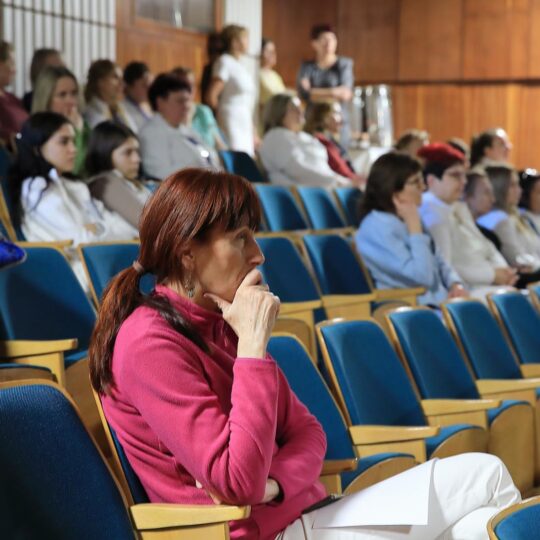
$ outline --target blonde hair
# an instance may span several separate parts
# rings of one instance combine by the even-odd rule
[[[221,36],[223,40],[224,46],[224,50],[229,53],[230,53],[232,49],[232,45],[235,39],[239,39],[242,35],[242,34],[247,33],[247,28],[242,26],[233,24],[225,27],[222,31]]]
[[[513,168],[506,166],[489,166],[484,169],[492,185],[495,199],[494,207],[505,211],[511,214],[512,208],[507,204],[507,199],[513,175],[518,173]]]
[[[265,105],[263,116],[263,129],[264,133],[276,127],[282,127],[289,103],[291,103],[296,94],[292,93],[280,93],[274,95]]]
[[[79,89],[77,80],[74,74],[67,68],[59,66],[47,66],[41,70],[36,82],[33,94],[32,105],[32,113],[46,111],[50,110],[51,100],[57,84],[61,78],[71,78]]]

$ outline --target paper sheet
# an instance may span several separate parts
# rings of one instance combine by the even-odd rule
[[[341,527],[392,525],[426,525],[428,521],[429,499],[433,466],[436,460],[431,460],[406,471],[398,475],[385,480],[318,510],[313,523],[313,529],[319,529]]]

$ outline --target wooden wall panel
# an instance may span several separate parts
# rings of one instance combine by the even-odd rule
[[[361,83],[371,82],[392,81],[397,78],[398,58],[399,0],[340,0],[338,4],[339,8],[337,30],[340,41],[340,51],[343,55],[352,57],[355,62],[355,79]]]
[[[399,40],[399,80],[442,80],[447,81],[461,78],[462,68],[462,1],[452,0],[401,0],[400,9]]]
[[[533,77],[540,78],[540,0],[530,0],[530,9],[529,13],[530,25],[529,44],[528,73],[529,77]]]

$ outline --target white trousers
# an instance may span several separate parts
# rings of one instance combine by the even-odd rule
[[[278,535],[277,540],[413,540],[487,540],[487,523],[491,517],[505,507],[519,501],[521,497],[506,468],[499,458],[488,454],[468,453],[439,460],[434,463],[430,490],[428,524],[408,526],[386,526],[322,529],[311,529],[317,510],[299,518]],[[414,485],[409,492],[402,492],[404,500],[414,496]],[[354,499],[354,493],[349,498]]]

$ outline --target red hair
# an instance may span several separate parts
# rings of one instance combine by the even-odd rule
[[[182,280],[182,267],[179,260],[179,254],[187,243],[193,240],[204,241],[210,231],[217,228],[229,231],[244,226],[257,230],[261,219],[261,210],[257,196],[251,184],[240,176],[203,169],[185,169],[170,176],[161,184],[144,209],[140,223],[140,250],[138,262],[146,272],[154,274],[158,284],[168,280]],[[139,291],[140,272],[131,267],[120,273],[113,279],[105,290],[97,322],[92,335],[89,351],[90,374],[93,387],[101,393],[108,393],[114,383],[112,375],[112,358],[116,336],[124,320],[140,305],[146,305],[157,310],[173,328],[190,339],[205,351],[207,345],[180,313],[175,310],[165,297],[156,294],[144,295]]]

